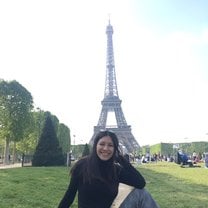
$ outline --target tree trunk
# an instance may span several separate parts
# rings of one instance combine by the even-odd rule
[[[5,147],[4,158],[4,162],[2,162],[6,165],[8,165],[10,162],[9,146],[9,140],[7,137],[5,140]]]
[[[16,142],[14,140],[13,151],[13,156],[12,163],[14,164],[16,161]]]

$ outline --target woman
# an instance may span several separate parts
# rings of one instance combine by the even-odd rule
[[[67,190],[64,196],[59,205],[59,208],[68,208],[73,203],[77,190],[78,192],[78,208],[110,208],[112,204],[118,193],[119,183],[123,183],[137,188],[132,191],[120,206],[122,208],[132,208],[135,206],[135,208],[154,208],[158,207],[154,201],[151,197],[148,192],[143,189],[145,185],[145,180],[141,174],[123,157],[119,149],[119,145],[117,136],[113,132],[107,131],[100,131],[95,138],[92,151],[90,155],[86,157],[79,160],[74,166],[71,171],[71,180]],[[144,200],[148,200],[148,206],[146,206]],[[141,205],[132,205],[132,203],[138,203],[138,201]]]

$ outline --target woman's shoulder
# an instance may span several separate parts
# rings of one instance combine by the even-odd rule
[[[88,159],[88,157],[84,157],[82,158],[77,161],[76,162],[72,168],[72,172],[73,171],[79,170],[86,166]]]

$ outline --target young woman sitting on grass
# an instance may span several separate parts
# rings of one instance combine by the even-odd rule
[[[159,207],[149,193],[144,188],[146,183],[144,178],[122,155],[119,149],[118,139],[114,132],[107,131],[100,131],[95,138],[92,151],[90,155],[81,159],[75,164],[71,170],[71,179],[67,190],[58,207],[59,208],[67,208],[71,206],[78,190],[78,208],[108,208],[112,207],[129,208],[157,208]],[[118,189],[121,182],[135,188],[126,196],[126,197],[122,203],[120,201],[118,206],[117,202],[113,203],[118,193]]]

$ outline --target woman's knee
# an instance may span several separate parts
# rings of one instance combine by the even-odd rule
[[[138,208],[159,208],[159,207],[148,191],[145,189],[135,189],[137,188],[133,189],[125,199],[121,205],[120,208],[129,208],[133,207]]]

